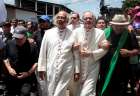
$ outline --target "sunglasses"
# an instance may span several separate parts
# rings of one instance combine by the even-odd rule
[[[71,17],[71,19],[77,19],[77,17]]]

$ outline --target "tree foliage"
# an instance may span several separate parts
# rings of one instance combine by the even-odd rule
[[[125,9],[131,8],[137,5],[140,5],[140,0],[124,0],[123,3],[123,4],[122,8]]]

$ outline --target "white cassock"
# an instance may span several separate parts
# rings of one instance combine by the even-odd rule
[[[46,77],[47,89],[46,87],[47,94],[43,96],[65,96],[66,88],[67,90],[68,84],[69,82],[72,77],[74,69],[73,64],[73,57],[71,49],[72,47],[72,43],[69,38],[71,35],[71,31],[68,29],[62,30],[65,32],[60,32],[60,30],[56,27],[46,31],[43,38],[40,51],[38,63],[38,71],[45,71],[47,75]]]
[[[3,0],[0,0],[0,23],[5,22],[7,17],[7,13],[4,2]]]
[[[79,84],[79,82],[78,81],[74,81],[74,74],[69,84],[68,88],[70,96],[76,96]],[[79,50],[75,50],[73,51],[74,55],[74,73],[80,73],[79,64],[80,66],[79,62],[80,64],[80,60],[78,52],[79,54]],[[78,25],[74,26],[71,24],[66,27],[71,30],[73,33],[74,30],[83,26],[83,24],[79,24],[81,23],[77,24]],[[72,36],[72,38],[73,38],[73,37]],[[76,43],[76,42],[75,41],[75,43]]]
[[[84,27],[80,27],[82,28],[79,28],[75,30],[74,30],[73,34],[76,42],[79,42],[81,45],[82,48],[82,42],[87,41],[88,50],[92,53],[92,56],[86,57],[80,57],[80,73],[81,75],[79,83],[80,81],[79,89],[78,87],[79,91],[76,93],[79,93],[75,96],[96,96],[96,83],[98,78],[100,62],[100,59],[106,54],[107,50],[103,49],[98,47],[99,43],[100,43],[105,40],[106,40],[105,36],[104,31],[100,30],[101,29],[94,28],[92,29],[88,32],[85,31]]]

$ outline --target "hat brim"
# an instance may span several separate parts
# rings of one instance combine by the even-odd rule
[[[113,25],[129,25],[131,23],[127,22],[124,22],[120,23],[111,21],[109,23]]]
[[[11,37],[20,39],[24,38],[24,34],[15,34],[17,33],[13,34],[13,36]]]

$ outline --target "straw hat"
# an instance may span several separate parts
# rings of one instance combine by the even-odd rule
[[[115,25],[128,25],[129,23],[125,17],[124,15],[120,14],[116,14],[113,18],[111,22],[110,20],[110,24]]]

